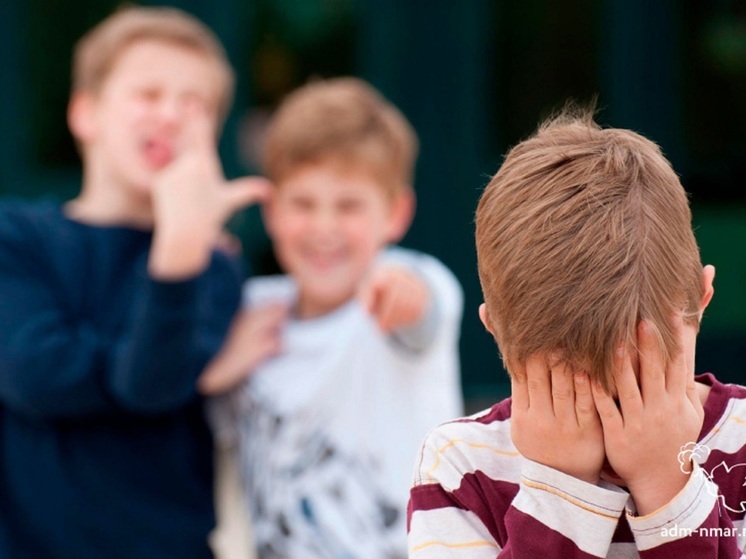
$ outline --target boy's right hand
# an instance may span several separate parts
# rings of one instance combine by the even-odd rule
[[[183,132],[184,143],[178,156],[158,174],[152,187],[152,198],[155,233],[149,264],[150,273],[156,278],[164,280],[179,280],[197,275],[206,268],[213,248],[225,223],[234,212],[255,202],[265,199],[270,189],[268,180],[257,177],[249,177],[228,181],[224,178],[217,150],[214,122],[203,108],[196,105],[190,108]]]
[[[280,304],[273,304],[262,307],[241,310],[234,319],[224,345],[216,357],[212,360],[198,380],[197,386],[200,393],[211,395],[222,393],[234,387],[248,378],[261,363],[280,352],[281,348],[281,333],[282,327],[288,316],[288,307]]]
[[[541,356],[528,357],[524,367],[511,376],[512,395],[511,436],[516,449],[526,458],[593,484],[598,483],[605,456],[603,433],[592,395],[590,379],[586,373],[572,373],[563,363],[550,367]]]

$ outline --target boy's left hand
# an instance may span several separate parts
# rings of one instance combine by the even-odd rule
[[[430,291],[425,282],[416,274],[402,267],[387,265],[375,269],[359,290],[358,295],[364,308],[375,318],[382,331],[387,333],[400,328],[416,324],[424,315],[430,303]]]
[[[668,369],[664,368],[661,347],[653,328],[644,322],[639,323],[637,334],[640,379],[638,383],[628,350],[620,350],[617,355],[615,376],[619,405],[599,386],[594,386],[593,396],[603,427],[606,455],[610,465],[630,490],[639,514],[646,515],[652,513],[670,502],[689,480],[689,474],[682,470],[678,457],[681,447],[691,442],[696,442],[703,422],[704,412],[691,371],[687,365],[685,346],[687,342],[682,316],[674,318],[679,350],[672,357]]]

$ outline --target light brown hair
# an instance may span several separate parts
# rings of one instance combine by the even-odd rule
[[[73,55],[72,72],[72,94],[83,91],[98,93],[120,55],[132,44],[144,40],[163,41],[190,49],[207,57],[213,61],[222,83],[218,109],[220,115],[225,118],[232,102],[235,77],[225,52],[218,38],[207,26],[191,15],[177,8],[163,7],[125,6],[105,19],[86,33],[76,44]]]
[[[312,82],[291,93],[279,107],[268,126],[262,156],[264,172],[275,184],[303,165],[329,160],[352,169],[361,168],[372,173],[391,192],[411,187],[418,144],[415,132],[403,114],[370,85],[360,79],[347,77]]]
[[[633,132],[620,129],[603,129],[593,122],[592,111],[568,110],[544,123],[533,136],[513,147],[481,196],[476,215],[476,238],[479,274],[490,324],[510,375],[532,354],[542,354],[569,364],[575,371],[585,371],[608,390],[613,386],[613,355],[619,345],[633,346],[637,323],[643,318],[657,329],[667,362],[678,347],[671,320],[673,311],[684,311],[686,324],[698,323],[698,309],[703,293],[699,252],[692,230],[688,200],[678,178],[656,144]]]

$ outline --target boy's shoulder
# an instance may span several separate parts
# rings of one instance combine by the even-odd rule
[[[487,409],[466,417],[456,419],[443,423],[430,431],[424,441],[416,469],[414,484],[419,485],[438,483],[446,488],[455,488],[459,486],[463,477],[478,471],[492,478],[515,482],[520,472],[518,459],[520,455],[513,444],[510,433],[511,398],[506,398]]]
[[[4,234],[11,234],[15,231],[22,232],[26,229],[43,227],[62,220],[64,216],[61,211],[60,206],[57,202],[47,199],[36,201],[14,198],[0,200],[0,228]]]
[[[730,453],[737,450],[746,454],[746,432],[743,428],[743,424],[746,423],[746,386],[722,383],[711,373],[696,376],[696,381],[709,387],[709,391],[704,406],[704,421],[701,431],[700,444],[716,447],[728,448]]]
[[[58,204],[50,200],[32,201],[17,199],[5,199],[0,201],[0,251],[10,256],[17,253],[27,259],[29,254],[40,254],[45,246],[56,238],[60,227],[65,219]]]

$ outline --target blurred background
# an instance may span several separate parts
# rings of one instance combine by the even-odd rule
[[[189,11],[210,25],[222,39],[238,75],[237,97],[220,146],[227,176],[257,172],[256,153],[264,123],[284,94],[313,77],[355,75],[368,80],[404,111],[419,133],[422,148],[417,170],[418,215],[403,244],[436,255],[454,271],[466,292],[461,348],[464,393],[471,412],[508,393],[507,378],[499,363],[496,347],[479,322],[476,309],[481,301],[473,239],[473,214],[479,195],[509,147],[532,132],[537,122],[572,98],[584,102],[597,95],[600,123],[636,130],[660,144],[690,193],[697,235],[704,262],[717,266],[716,295],[704,318],[697,358],[697,372],[715,371],[722,380],[746,383],[746,191],[742,185],[746,172],[746,2],[730,0],[463,0],[185,0],[141,3],[173,5]],[[121,3],[114,0],[5,0],[0,10],[0,196],[51,197],[63,200],[76,195],[80,179],[79,161],[65,122],[73,41]],[[277,270],[256,208],[237,217],[230,226],[244,241],[247,260],[256,274]]]

